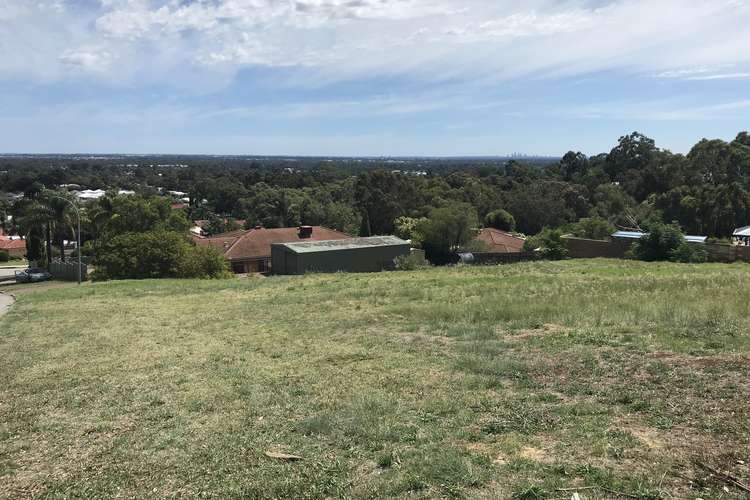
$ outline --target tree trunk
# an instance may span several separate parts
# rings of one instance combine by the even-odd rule
[[[46,255],[48,268],[50,267],[52,259],[52,237],[50,224],[47,224],[46,227]]]
[[[60,245],[60,252],[61,262],[65,263],[65,244],[64,242],[65,238],[64,234],[62,234],[59,241]]]

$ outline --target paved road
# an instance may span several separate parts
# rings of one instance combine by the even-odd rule
[[[0,281],[4,281],[4,278],[13,277],[15,276],[15,271],[25,270],[25,267],[0,267]]]
[[[11,295],[0,293],[0,316],[4,315],[15,301],[15,300]]]

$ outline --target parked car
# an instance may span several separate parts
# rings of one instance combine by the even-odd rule
[[[15,276],[16,282],[21,283],[29,283],[46,281],[52,278],[52,276],[49,272],[44,269],[40,268],[28,268],[22,271],[16,271]]]

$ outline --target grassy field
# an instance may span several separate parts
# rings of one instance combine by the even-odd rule
[[[365,275],[314,275],[301,278],[120,282],[61,288],[24,294],[0,325],[0,498],[201,497],[259,498],[398,497],[570,498],[575,490],[584,498],[746,498],[746,492],[698,464],[726,471],[747,485],[750,481],[750,265],[682,265],[595,260]],[[288,461],[266,456],[267,451],[299,455],[302,460]]]
[[[8,261],[0,262],[0,267],[19,267],[26,266],[28,265],[28,261],[26,259],[20,258],[18,259],[11,259]]]

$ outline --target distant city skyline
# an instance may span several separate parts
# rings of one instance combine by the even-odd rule
[[[373,157],[453,157],[510,156],[514,151],[531,156],[560,156],[570,149],[591,155],[609,151],[621,136],[637,130],[656,140],[657,146],[685,154],[701,137],[732,140],[739,131],[750,129],[750,0],[526,0],[301,0],[294,2],[263,0],[3,0],[0,15],[0,153],[185,154]]]

